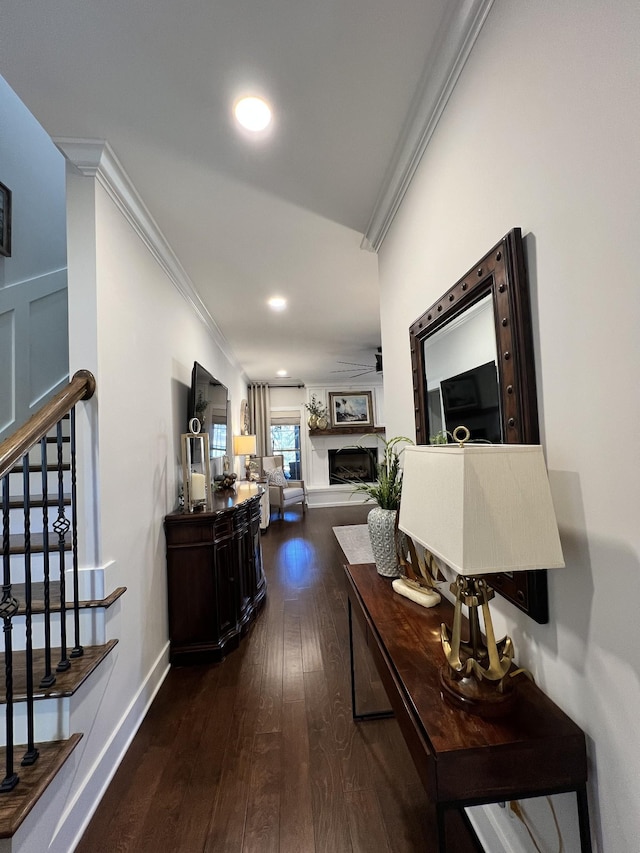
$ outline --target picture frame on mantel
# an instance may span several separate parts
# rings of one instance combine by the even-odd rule
[[[361,427],[365,428],[374,426],[374,415],[372,390],[366,391],[345,391],[329,392],[329,407],[330,423],[332,428],[341,427]]]
[[[7,186],[0,182],[0,256],[11,257],[11,220],[12,192]]]

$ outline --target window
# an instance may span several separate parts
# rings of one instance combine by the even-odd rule
[[[216,423],[211,426],[210,433],[210,457],[213,458],[224,456],[227,452],[227,427],[226,423]]]
[[[271,438],[273,454],[278,455],[283,455],[284,459],[284,469],[285,477],[292,479],[301,479],[300,427],[299,424],[279,424],[277,425],[271,425]]]

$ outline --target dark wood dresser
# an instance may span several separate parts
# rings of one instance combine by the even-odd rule
[[[214,494],[212,511],[192,513],[175,512],[165,516],[167,554],[170,660],[172,664],[218,661],[235,648],[255,617],[266,596],[266,583],[263,570],[260,529],[262,490],[254,485],[241,490]]]
[[[440,622],[451,624],[453,608],[447,600],[428,610],[394,593],[389,580],[378,575],[373,564],[345,566],[348,593],[353,709],[356,720],[385,714],[358,713],[358,654],[354,655],[354,640],[365,640],[433,808],[434,837],[425,840],[425,850],[443,852],[449,850],[455,853],[455,842],[447,847],[447,827],[452,811],[460,812],[464,806],[520,799],[564,792],[576,792],[582,853],[591,853],[591,845],[586,787],[587,771],[585,733],[525,675],[517,676],[518,701],[512,713],[499,720],[486,720],[447,705],[440,694],[439,670],[444,662],[440,639]]]

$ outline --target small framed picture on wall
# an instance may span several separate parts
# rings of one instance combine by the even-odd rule
[[[11,257],[11,204],[12,194],[10,189],[0,182],[0,256]]]
[[[374,425],[372,391],[348,392],[340,392],[329,392],[329,408],[332,427],[351,426],[371,427]]]

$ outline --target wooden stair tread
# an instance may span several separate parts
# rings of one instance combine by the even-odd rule
[[[9,838],[14,835],[29,813],[60,770],[82,737],[81,733],[72,734],[69,739],[36,744],[40,754],[38,759],[34,765],[22,767],[19,762],[25,747],[15,746],[14,753],[16,762],[15,771],[19,777],[19,782],[12,792],[0,795],[0,838]],[[6,765],[6,751],[3,746],[0,750],[0,765],[3,769]]]
[[[55,672],[55,668],[60,658],[60,647],[51,649],[52,668],[56,677],[56,682],[50,687],[40,688],[39,683],[45,672],[45,664],[44,649],[33,649],[33,660],[34,700],[65,697],[73,695],[89,676],[107,656],[118,643],[116,638],[103,645],[93,646],[85,646],[83,656],[71,659],[71,666],[66,672]],[[24,651],[13,651],[13,690],[15,702],[26,701],[26,664]],[[4,678],[0,686],[0,704],[4,704],[6,700]],[[5,654],[0,654],[0,671],[4,673],[4,664]],[[70,655],[72,644],[71,636],[68,651]]]
[[[34,494],[29,497],[30,508],[41,508],[44,504],[45,500],[42,494]],[[24,496],[15,496],[10,498],[9,505],[9,509],[20,509],[24,507]],[[53,509],[57,508],[59,504],[57,493],[47,495],[46,500],[48,508]],[[63,499],[63,503],[66,507],[71,504],[71,494],[64,494]]]
[[[117,587],[108,596],[102,599],[79,600],[80,609],[97,608],[108,608],[121,596],[126,592],[127,587]],[[32,583],[32,614],[44,613],[44,582],[40,581]],[[50,581],[50,612],[60,612],[60,581]],[[20,604],[18,615],[25,615],[25,584],[12,584],[12,594]],[[67,611],[72,610],[72,602],[67,601]]]
[[[10,548],[9,553],[12,555],[25,554],[25,538],[23,534],[12,534],[9,538],[9,542]],[[32,533],[30,536],[31,554],[43,553],[44,549],[43,533]],[[58,551],[58,535],[53,531],[49,531],[49,553],[54,553]],[[65,551],[71,550],[71,534],[70,531],[65,535]]]

